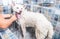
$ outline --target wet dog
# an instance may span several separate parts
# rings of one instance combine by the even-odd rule
[[[46,36],[46,39],[52,39],[53,33],[53,26],[51,24],[46,18],[43,14],[39,13],[32,12],[25,10],[23,5],[18,5],[18,4],[14,6],[13,7],[14,12],[17,12],[17,15],[16,15],[18,19],[17,18],[18,21],[17,22],[20,26],[21,24],[21,26],[23,33],[23,37],[24,35],[23,39],[27,38],[26,37],[26,27],[34,27],[35,29],[35,31],[36,39],[45,39]],[[20,14],[19,15],[19,13],[20,13]]]

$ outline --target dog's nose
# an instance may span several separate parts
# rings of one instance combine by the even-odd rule
[[[22,11],[21,9],[20,14]]]
[[[21,9],[18,13],[17,11],[16,14],[21,14],[22,13]]]

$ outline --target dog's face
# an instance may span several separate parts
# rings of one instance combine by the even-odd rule
[[[23,10],[23,5],[17,4],[14,6],[13,5],[13,10],[14,12],[18,12],[18,13]]]
[[[13,5],[13,10],[15,13],[17,18],[20,18],[20,15],[23,9],[23,5],[17,4],[14,6]]]

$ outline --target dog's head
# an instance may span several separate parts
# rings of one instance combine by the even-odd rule
[[[13,7],[13,12],[15,12],[15,13],[17,17],[17,18],[21,16],[20,15],[22,12],[24,8],[24,5],[19,4],[15,4]]]
[[[13,11],[15,12],[19,12],[18,13],[23,10],[24,6],[19,4],[15,4],[13,7]]]

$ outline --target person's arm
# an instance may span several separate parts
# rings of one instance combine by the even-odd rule
[[[14,14],[10,19],[5,19],[0,17],[1,18],[0,21],[0,28],[4,28],[2,29],[8,28],[11,23],[17,19]]]

